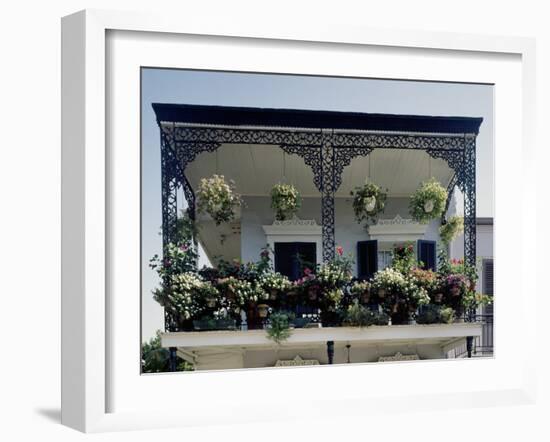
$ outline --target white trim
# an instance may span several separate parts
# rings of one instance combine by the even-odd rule
[[[271,225],[263,225],[262,227],[266,236],[266,243],[269,248],[270,257],[273,263],[275,258],[274,253],[276,243],[287,242],[307,242],[316,244],[316,261],[318,264],[322,262],[322,227],[318,225],[315,220],[300,220],[296,218],[291,220],[281,221],[276,221]]]
[[[398,214],[394,219],[380,219],[376,224],[369,227],[369,233],[370,239],[377,240],[380,242],[399,242],[416,241],[423,238],[426,231],[427,225],[418,223],[411,219],[404,219]]]
[[[482,324],[472,323],[456,323],[454,324],[406,325],[374,326],[362,328],[358,327],[328,327],[295,329],[287,340],[279,345],[283,347],[298,344],[305,344],[325,342],[330,340],[342,342],[365,342],[432,340],[446,338],[454,338],[470,336],[481,336]],[[236,346],[234,347],[273,346],[273,342],[268,339],[265,330],[250,330],[246,331],[221,331],[161,333],[162,347],[182,347],[187,348]]]

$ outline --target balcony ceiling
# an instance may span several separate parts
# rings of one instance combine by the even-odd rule
[[[281,182],[293,183],[304,197],[320,195],[313,183],[313,174],[310,167],[305,164],[302,158],[296,155],[283,154],[282,150],[275,146],[253,145],[229,145],[224,145],[215,152],[203,152],[187,167],[186,174],[193,188],[196,189],[201,178],[217,173],[234,180],[239,193],[245,196],[267,196],[274,184]],[[362,184],[370,171],[370,180],[388,190],[389,196],[406,197],[413,193],[421,182],[433,176],[445,186],[450,182],[453,172],[444,160],[430,158],[427,153],[421,150],[389,149],[376,149],[367,157],[357,157],[344,169],[342,183],[335,197],[348,197],[350,192],[354,187]]]

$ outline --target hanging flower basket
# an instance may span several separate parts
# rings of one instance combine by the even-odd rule
[[[226,181],[223,175],[215,175],[209,178],[201,178],[197,192],[198,202],[197,206],[199,213],[207,213],[214,221],[218,225],[232,221],[235,217],[235,209],[241,205],[241,199],[240,195],[236,193],[233,180]]]
[[[353,208],[356,220],[359,224],[364,221],[373,223],[377,221],[377,216],[384,211],[387,194],[383,192],[380,187],[373,183],[365,182],[364,186],[357,187],[350,193],[353,197]]]
[[[422,223],[426,223],[433,219],[441,217],[445,209],[448,194],[446,189],[438,182],[433,178],[432,178],[421,185],[412,196],[409,205],[409,212],[413,219]]]
[[[444,244],[448,244],[452,242],[457,236],[463,232],[464,228],[464,221],[463,217],[457,216],[452,216],[440,227],[439,231],[441,240]]]
[[[271,191],[271,208],[275,210],[275,220],[282,221],[293,218],[301,206],[301,199],[300,194],[294,186],[290,184],[276,184]]]

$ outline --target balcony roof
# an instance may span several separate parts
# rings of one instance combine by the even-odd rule
[[[469,134],[477,134],[483,119],[479,118],[455,116],[437,116],[403,115],[312,110],[282,109],[183,104],[175,104],[153,103],[152,105],[159,123],[163,122],[221,126],[268,127],[275,128],[279,127],[292,128],[354,130],[428,133]]]

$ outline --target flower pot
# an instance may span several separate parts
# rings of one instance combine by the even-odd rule
[[[368,304],[370,301],[370,294],[368,292],[364,292],[361,296],[361,302],[364,304]]]
[[[457,297],[460,296],[460,287],[456,286],[452,286],[454,287],[451,287],[450,292],[453,297]]]
[[[260,318],[266,318],[268,314],[268,312],[269,306],[266,304],[259,304],[257,307],[258,310],[258,314]]]
[[[216,298],[207,298],[206,300],[208,308],[214,308],[216,304]]]
[[[317,290],[315,289],[309,289],[308,292],[308,299],[314,301],[312,300],[317,300]]]
[[[442,303],[443,301],[443,293],[436,293],[434,296],[434,302],[437,303]]]
[[[213,330],[234,330],[236,327],[236,323],[235,319],[224,318],[226,319],[211,319],[193,320],[193,328],[198,331]]]
[[[378,292],[378,296],[383,299],[384,297],[385,299],[386,291],[385,289],[384,289],[379,289]]]
[[[274,289],[270,291],[269,298],[271,300],[276,300],[277,298],[277,290]]]
[[[368,196],[365,200],[365,208],[367,212],[371,212],[375,209],[376,205],[376,198],[373,196],[369,197]]]
[[[429,214],[430,213],[433,211],[434,207],[434,201],[431,199],[429,199],[425,201],[423,206],[425,213]]]

